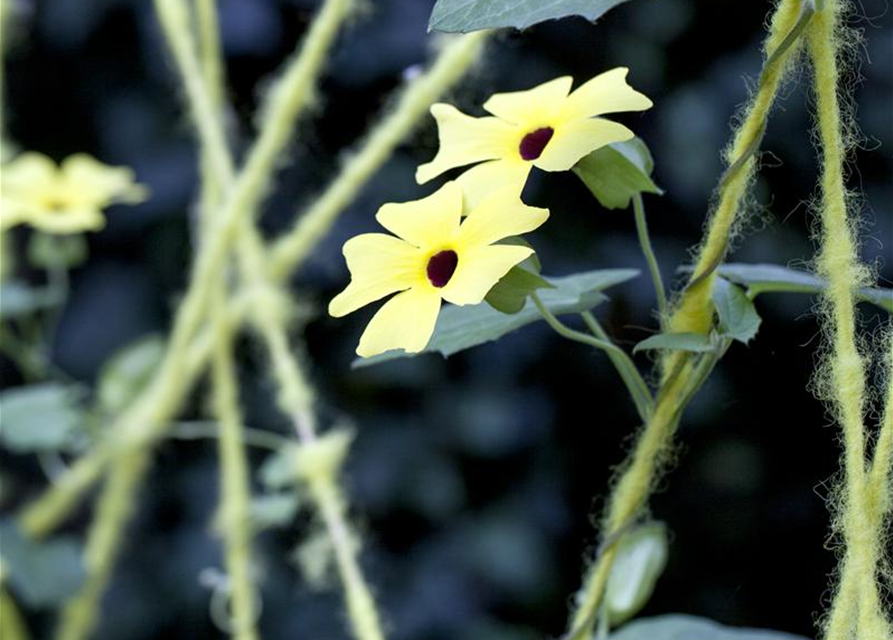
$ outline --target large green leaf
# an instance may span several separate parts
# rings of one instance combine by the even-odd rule
[[[778,631],[743,628],[726,627],[708,619],[679,614],[672,614],[633,621],[616,632],[610,635],[609,640],[807,640],[806,638]]]
[[[460,351],[492,341],[531,323],[541,320],[541,316],[532,301],[528,300],[521,312],[512,315],[504,314],[484,303],[472,306],[447,306],[441,310],[432,338],[423,353],[438,352],[447,357]],[[545,306],[555,315],[581,312],[590,309],[605,300],[602,290],[636,277],[639,271],[630,269],[612,269],[585,272],[569,276],[554,278],[546,278],[555,288],[540,291],[539,296]],[[360,367],[417,354],[394,350],[371,358],[354,360],[354,367]]]
[[[84,578],[81,546],[74,538],[62,536],[39,542],[26,538],[11,521],[0,522],[0,552],[4,573],[4,579],[8,581],[15,593],[20,596],[29,607],[41,608],[59,605],[77,590]]]
[[[433,9],[429,22],[429,30],[465,33],[482,29],[510,27],[522,29],[543,21],[571,16],[582,16],[592,22],[616,6],[629,0],[438,0]]]
[[[730,263],[718,267],[718,273],[727,280],[746,286],[751,297],[767,292],[784,292],[819,293],[824,290],[826,284],[824,280],[809,272],[770,264],[752,264]],[[893,289],[865,288],[860,291],[860,298],[893,314]]]
[[[17,453],[26,453],[38,451],[56,451],[69,448],[76,440],[84,425],[84,415],[80,403],[84,392],[78,387],[51,383],[43,383],[9,389],[0,394],[0,441],[8,448]]]
[[[589,189],[603,207],[610,209],[621,209],[629,207],[631,198],[640,193],[662,194],[661,190],[655,185],[650,176],[653,168],[653,161],[649,150],[641,139],[634,138],[628,141],[616,143],[597,149],[582,159],[573,167],[573,171]]]

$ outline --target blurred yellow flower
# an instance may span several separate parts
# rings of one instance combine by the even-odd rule
[[[462,220],[464,195],[456,182],[449,182],[432,195],[417,201],[382,206],[376,215],[377,222],[399,237],[378,233],[362,234],[347,241],[342,249],[352,278],[348,287],[330,302],[329,314],[340,317],[393,293],[400,292],[385,303],[373,317],[360,339],[357,355],[368,357],[393,349],[402,349],[411,353],[422,351],[430,339],[443,300],[459,305],[479,304],[503,275],[534,252],[530,247],[493,244],[502,239],[534,230],[548,218],[548,210],[523,205],[513,187],[495,190]]]
[[[107,166],[85,154],[75,154],[66,159],[58,166],[49,158],[39,153],[27,152],[0,167],[0,232],[20,224],[28,224],[44,232],[56,234],[67,234],[100,229],[106,224],[102,209],[114,203],[139,203],[146,199],[146,189],[135,182],[133,172],[129,168]]]
[[[594,77],[570,93],[573,78],[564,76],[525,91],[492,95],[482,107],[493,116],[477,118],[466,115],[449,104],[436,104],[430,109],[438,124],[440,147],[434,160],[418,168],[416,177],[420,185],[450,169],[476,163],[457,179],[465,194],[467,206],[473,207],[495,187],[514,185],[519,195],[533,166],[546,171],[564,171],[570,169],[576,162],[596,149],[612,143],[630,139],[635,135],[626,126],[597,117],[605,113],[646,110],[652,106],[652,101],[626,84],[627,68],[619,67]]]

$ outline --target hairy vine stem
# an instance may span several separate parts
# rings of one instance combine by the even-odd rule
[[[666,331],[676,333],[693,332],[706,334],[713,325],[712,285],[716,268],[724,259],[739,209],[755,167],[754,157],[764,133],[768,116],[780,86],[802,44],[800,37],[814,12],[814,4],[799,0],[781,0],[774,13],[765,45],[765,59],[756,94],[747,108],[742,123],[734,135],[728,154],[729,167],[720,181],[717,207],[710,219],[691,278],[678,303],[666,319]],[[609,498],[601,536],[610,540],[632,520],[641,516],[661,472],[680,417],[686,405],[714,365],[718,355],[711,361],[694,362],[689,353],[670,351],[659,362],[662,373],[655,409],[645,424]],[[616,545],[612,545],[597,557],[587,571],[567,633],[567,640],[584,640],[592,635],[616,553]]]

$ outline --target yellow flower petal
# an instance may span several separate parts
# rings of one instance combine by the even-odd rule
[[[28,152],[19,156],[11,162],[3,166],[0,172],[0,182],[2,186],[0,196],[4,201],[29,202],[35,202],[40,200],[40,194],[54,190],[58,170],[54,162],[40,153]]]
[[[532,126],[549,126],[570,92],[573,81],[571,76],[563,76],[525,91],[495,94],[488,99],[483,106],[485,110],[506,121],[525,128]]]
[[[102,208],[114,202],[139,203],[146,199],[146,189],[136,183],[133,171],[126,167],[114,167],[103,164],[87,154],[75,154],[65,159],[61,166],[61,189],[70,202],[94,206]]]
[[[424,255],[415,247],[404,241],[385,234],[369,233],[353,237],[344,244],[343,251],[352,278],[348,287],[334,298],[329,305],[329,314],[339,318],[363,306],[393,293],[407,289],[419,283],[424,267]]]
[[[513,188],[516,195],[520,197],[533,164],[523,161],[517,153],[509,158],[489,161],[468,169],[455,180],[461,187],[464,197],[464,210],[469,211],[480,205],[482,201],[496,189],[509,186]]]
[[[627,84],[626,79],[629,69],[625,67],[619,67],[598,75],[585,83],[572,92],[563,105],[560,112],[560,119],[567,119],[586,118],[608,113],[647,110],[653,105],[652,101],[644,95],[634,90]]]
[[[479,205],[472,210],[462,224],[457,241],[457,250],[461,252],[465,249],[491,244],[504,238],[533,231],[545,222],[549,216],[549,210],[525,205],[520,199],[516,189],[511,186],[501,188],[493,192]]]
[[[511,268],[531,255],[534,250],[528,247],[508,245],[492,245],[475,247],[462,252],[455,272],[449,283],[439,291],[444,299],[458,305],[477,304],[481,302],[489,291]]]
[[[516,145],[517,133],[512,125],[492,117],[476,118],[464,114],[450,104],[435,104],[430,109],[438,124],[439,144],[438,152],[432,161],[417,168],[416,178],[418,183],[422,184],[450,169],[504,156],[512,146]]]
[[[49,213],[42,213],[38,215],[29,215],[24,221],[34,227],[46,233],[57,234],[72,234],[84,231],[98,231],[105,227],[106,221],[105,217],[99,209],[85,207],[76,209],[67,209]]]
[[[458,231],[462,212],[462,193],[460,187],[452,181],[445,184],[433,194],[422,199],[403,203],[389,203],[382,206],[376,214],[376,218],[380,224],[396,235],[417,247],[431,249],[452,239]]]
[[[596,149],[612,143],[631,139],[635,135],[627,127],[605,119],[594,118],[574,120],[559,126],[540,156],[532,164],[545,171],[567,171],[578,161]]]
[[[437,290],[430,287],[414,287],[395,296],[386,302],[373,317],[360,339],[356,352],[362,357],[370,357],[394,349],[403,349],[410,353],[420,352],[426,347],[434,330],[441,303],[441,297]]]

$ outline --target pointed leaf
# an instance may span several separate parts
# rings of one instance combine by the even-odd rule
[[[495,340],[522,327],[542,319],[532,301],[528,300],[521,312],[511,315],[504,314],[485,304],[470,306],[446,306],[441,311],[432,337],[423,353],[439,352],[446,357],[463,350]],[[569,276],[545,279],[555,287],[541,291],[540,298],[544,305],[557,315],[581,312],[592,308],[606,299],[600,291],[636,277],[639,271],[629,269],[611,269],[585,272]],[[401,350],[395,350],[371,358],[354,360],[353,367],[362,367],[390,360],[420,354],[408,354]]]
[[[720,332],[725,336],[746,344],[755,337],[761,323],[761,319],[753,303],[741,288],[719,277],[715,282],[712,296],[720,321]]]
[[[718,267],[718,274],[730,281],[747,287],[749,296],[752,298],[764,292],[794,292],[815,294],[823,291],[826,285],[824,280],[809,272],[771,264],[752,264],[730,263]],[[893,289],[883,288],[864,288],[858,294],[862,301],[869,302],[893,314]]]
[[[698,352],[709,352],[714,350],[715,348],[709,336],[695,333],[668,333],[664,334],[658,334],[640,342],[633,348],[633,353],[637,353],[644,350],[668,350]]]
[[[530,294],[539,289],[555,288],[552,284],[540,276],[517,265],[498,281],[486,296],[485,301],[493,308],[503,313],[514,314],[522,310]]]
[[[639,137],[632,140],[616,143],[597,149],[579,161],[572,170],[585,184],[603,207],[610,209],[620,209],[629,207],[631,198],[640,193],[662,194],[662,190],[655,185],[650,176],[653,166],[653,160],[645,143]]]

